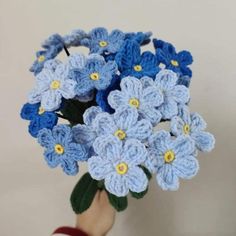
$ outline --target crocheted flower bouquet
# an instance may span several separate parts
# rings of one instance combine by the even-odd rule
[[[96,192],[103,189],[107,191],[110,202],[119,212],[127,207],[127,194],[135,198],[141,198],[147,193],[149,181],[154,173],[158,185],[164,190],[177,190],[179,186],[179,179],[189,179],[197,174],[199,167],[197,158],[198,150],[206,152],[213,150],[215,141],[213,135],[205,131],[206,123],[198,113],[190,113],[188,106],[190,98],[188,89],[192,73],[189,67],[193,60],[191,54],[187,51],[176,52],[175,48],[172,44],[153,38],[154,52],[148,51],[141,52],[141,47],[150,43],[151,33],[124,33],[119,30],[114,30],[109,34],[105,28],[96,28],[87,34],[81,30],[75,30],[70,35],[62,36],[55,34],[51,36],[42,44],[43,50],[37,52],[37,58],[30,70],[35,74],[35,88],[29,93],[28,101],[21,110],[21,117],[30,121],[29,128],[29,133],[38,140],[39,144],[44,148],[44,157],[49,167],[54,168],[60,166],[67,175],[76,175],[79,171],[79,162],[88,162],[88,172],[79,181],[71,194],[71,203],[75,213],[81,213],[89,207]],[[72,46],[83,46],[89,48],[89,56],[78,53],[70,54],[68,50]],[[170,130],[157,130],[160,122],[170,122]],[[55,58],[64,49],[68,57],[65,63]]]

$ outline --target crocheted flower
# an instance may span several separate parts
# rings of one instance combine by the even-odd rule
[[[124,41],[125,35],[122,31],[118,30],[113,30],[109,35],[108,32],[105,28],[99,27],[94,29],[89,33],[89,36],[90,38],[86,40],[83,40],[82,43],[86,46],[90,48],[90,53],[96,53],[101,54],[105,52],[114,53],[116,53],[120,48]]]
[[[188,102],[190,98],[189,89],[182,85],[177,85],[177,81],[178,79],[177,74],[173,72],[170,70],[166,70],[164,69],[159,72],[156,77],[154,82],[151,78],[146,77],[141,79],[141,81],[144,87],[156,87],[161,92],[164,99],[164,102],[157,109],[161,112],[163,120],[164,119],[169,119],[174,116],[178,114],[178,108],[179,104],[184,104]]]
[[[141,164],[146,160],[147,152],[145,146],[136,140],[130,139],[125,142],[123,146],[119,140],[113,136],[109,137],[103,139],[105,140],[97,139],[94,143],[94,149],[98,156],[92,156],[88,161],[88,168],[89,172],[94,179],[99,180],[104,180],[105,188],[111,193],[119,197],[126,196],[130,191],[139,193],[147,189],[148,181],[147,177],[143,171],[139,166]]]
[[[56,125],[52,130],[48,129],[43,129],[39,131],[38,137],[38,141],[41,146],[45,148],[44,155],[46,161],[49,167],[54,168],[60,165],[65,173],[69,175],[74,175],[78,173],[78,161],[86,161],[88,157],[88,154],[85,148],[81,145],[74,142],[73,139],[70,126],[64,125]]]
[[[192,56],[190,52],[184,50],[177,53],[174,46],[172,44],[165,42],[161,40],[154,39],[153,41],[156,52],[156,56],[158,61],[164,64],[166,69],[169,69],[177,73],[182,76],[182,75],[186,75],[190,77],[192,77],[192,72],[188,66],[192,64],[193,60]]]
[[[45,128],[52,129],[57,123],[58,119],[57,115],[53,112],[48,112],[43,109],[40,105],[40,103],[34,104],[25,103],[21,110],[21,115],[22,119],[29,120],[30,120],[30,124],[28,128],[29,132],[33,137],[37,137],[38,132],[42,129]]]
[[[138,120],[138,111],[129,107],[124,110],[122,109],[116,110],[116,112],[112,115],[109,114],[105,112],[98,114],[95,119],[93,125],[94,129],[101,140],[103,140],[105,136],[111,135],[115,136],[118,140],[124,141],[131,138],[141,140],[139,141],[144,141],[151,135],[152,131],[152,127],[151,123],[147,120],[144,119]]]
[[[164,131],[160,131],[152,135],[149,139],[149,144],[150,148],[148,158],[146,164],[148,168],[151,172],[157,172],[156,180],[163,190],[177,190],[179,187],[179,178],[185,179],[189,179],[196,175],[197,171],[198,173],[199,166],[198,162],[194,155],[195,153],[195,145],[192,139],[188,137],[184,136],[180,136],[175,139],[172,138],[168,132]]]
[[[171,131],[175,136],[184,135],[188,136],[189,137],[193,140],[194,140],[196,147],[201,151],[208,152],[212,150],[214,148],[215,140],[213,135],[209,133],[204,131],[206,128],[206,123],[202,117],[197,113],[190,113],[188,108],[189,107],[185,106],[180,109],[178,116],[173,117],[171,121]]]
[[[73,69],[70,72],[70,78],[77,82],[77,85],[75,89],[77,95],[85,95],[93,90],[93,89],[102,90],[106,89],[110,84],[113,76],[114,76],[117,71],[117,66],[115,62],[110,61],[106,63],[103,57],[97,54],[92,54],[88,56],[87,60],[84,61],[84,67],[80,69],[79,68]]]
[[[45,68],[36,76],[36,87],[31,92],[28,97],[28,102],[32,104],[41,102],[41,106],[47,111],[51,111],[55,110],[59,108],[62,100],[62,98],[69,99],[75,97],[75,90],[76,82],[68,78],[69,65],[60,63],[56,66],[55,71]]]
[[[134,40],[140,44],[140,45],[144,45],[148,44],[151,40],[150,37],[152,36],[152,32],[145,32],[147,33],[139,32],[135,33],[131,32],[133,33],[126,33],[125,36],[125,40],[130,39],[130,40]]]
[[[136,41],[132,40],[126,40],[122,48],[117,54],[115,58],[115,60],[117,63],[120,72],[122,77],[129,76],[133,76],[139,78],[143,77],[144,76],[155,77],[155,76],[159,70],[156,57],[151,52],[147,51],[141,54],[140,50],[140,46]]]
[[[157,107],[161,105],[163,101],[163,96],[159,90],[155,86],[151,87],[143,88],[142,82],[138,78],[128,76],[128,77],[122,79],[120,84],[121,88],[121,91],[117,90],[111,91],[108,97],[108,101],[110,105],[113,109],[124,109],[128,107],[132,107],[132,108],[137,110],[140,116],[148,120],[153,124],[157,124],[161,118],[161,114],[158,110]]]
[[[58,54],[63,48],[64,44],[63,45],[63,40],[60,35],[56,34],[55,34],[51,36],[42,44],[42,47],[46,50],[41,50],[36,53],[36,59],[30,69],[30,71],[34,73],[36,75],[43,69],[44,65],[44,64],[47,60],[55,58]]]

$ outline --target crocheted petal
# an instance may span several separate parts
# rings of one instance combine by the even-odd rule
[[[139,141],[135,139],[128,139],[125,143],[124,145],[122,157],[124,158],[124,162],[125,160],[129,165],[130,166],[134,166],[138,165],[142,163],[146,160],[147,156],[147,151],[144,145]]]
[[[74,140],[78,143],[83,144],[89,147],[91,147],[96,137],[96,133],[93,131],[91,127],[86,125],[78,124],[72,128],[72,133]]]
[[[122,31],[118,30],[113,30],[110,35],[109,37],[109,41],[113,43],[119,42],[119,41],[124,39],[125,35]]]
[[[53,149],[49,149],[44,152],[44,157],[49,167],[53,168],[57,167],[60,163],[61,162],[61,158],[56,155]]]
[[[114,160],[115,157],[120,157],[122,148],[122,142],[112,135],[104,135],[96,138],[93,144],[93,146],[95,153],[99,154],[98,155],[108,159],[109,160]]]
[[[45,129],[40,130],[37,137],[38,137],[38,143],[42,146],[48,148],[54,145],[54,138],[53,138],[51,130],[49,129],[43,128]]]
[[[143,90],[142,100],[146,103],[145,104],[149,105],[153,107],[157,107],[161,105],[163,102],[163,96],[159,89],[155,87],[149,87]]]
[[[73,161],[72,162],[67,160],[63,160],[63,163],[62,161],[61,166],[63,170],[67,175],[71,175],[73,176],[77,174],[79,170],[77,162]]]
[[[122,108],[123,107],[127,107],[128,105],[126,101],[127,100],[126,95],[125,93],[124,95],[124,92],[116,90],[115,91],[111,91],[109,95],[108,96],[108,102],[110,106],[114,109]]]
[[[94,39],[100,40],[104,39],[103,40],[108,38],[108,33],[106,29],[101,27],[100,27],[93,29],[90,33],[91,38]]]
[[[93,106],[88,108],[87,108],[84,113],[83,116],[83,120],[86,125],[92,125],[93,120],[95,119],[98,114],[102,112],[102,109],[98,106]]]
[[[156,76],[155,83],[158,87],[160,89],[166,91],[164,90],[169,90],[173,89],[176,84],[178,79],[177,74],[170,70],[162,69]]]
[[[69,57],[68,62],[70,69],[77,68],[77,69],[81,69],[85,66],[86,58],[83,54],[79,53],[73,53],[75,54],[71,54]]]
[[[105,179],[105,186],[108,191],[113,194],[119,197],[121,197],[125,196],[129,193],[129,189],[128,182],[126,176],[122,175],[120,175],[114,172],[115,173],[112,173],[108,176]]]
[[[189,89],[182,85],[176,85],[173,89],[173,90],[169,92],[175,100],[176,102],[181,103],[186,103],[188,102],[190,98]]]
[[[22,119],[30,120],[34,118],[35,116],[36,115],[37,115],[40,103],[39,105],[39,103],[37,104],[31,104],[28,103],[24,104],[21,110],[21,113],[20,114]]]
[[[129,189],[133,192],[135,192],[139,193],[145,191],[148,185],[148,180],[146,175],[140,167],[134,167],[129,169],[127,177]]]
[[[141,95],[143,91],[142,86],[142,84],[137,78],[129,76],[124,78],[123,78],[121,82],[121,89],[124,93],[129,94],[130,98],[131,97],[139,98]]]
[[[154,149],[149,148],[147,158],[145,162],[144,161],[145,168],[146,166],[151,173],[156,173],[158,169],[158,161],[156,153]],[[160,165],[161,166],[164,164]]]
[[[96,81],[94,81],[94,87],[98,90],[103,90],[107,88],[110,84],[112,79],[112,77],[110,73],[101,73],[100,75],[100,79]]]
[[[154,82],[152,78],[150,77],[145,76],[140,79],[140,80],[142,84],[143,89],[144,89],[150,86],[154,86]]]
[[[39,102],[41,101],[42,95],[40,90],[37,89],[39,88],[36,88],[32,90],[28,95],[28,99],[27,99],[30,104],[40,103]]]
[[[206,152],[210,152],[214,147],[215,143],[215,139],[213,135],[207,132],[201,131],[197,132],[195,132],[191,134],[191,136],[195,142],[196,143],[196,147],[201,151]]]
[[[141,57],[141,64],[143,68],[148,71],[148,70],[152,70],[156,67],[157,69],[157,61],[155,55],[148,51],[147,51],[143,53]]]
[[[145,106],[145,105],[139,110],[140,112],[142,117],[148,120],[154,125],[156,125],[160,121],[162,116],[160,112],[157,108],[149,106]]]
[[[116,125],[119,129],[127,131],[135,125],[138,119],[138,114],[137,110],[130,107],[125,108],[127,109],[119,109],[113,114]]]
[[[151,148],[155,149],[157,155],[162,155],[169,149],[169,145],[168,145],[171,141],[171,137],[169,132],[163,130],[158,132],[157,132],[150,136],[148,141]]]
[[[37,117],[31,121],[29,126],[28,129],[29,133],[34,137],[37,137],[38,133],[40,129],[41,129],[45,127],[41,127],[40,124],[40,119]],[[45,128],[47,128],[46,126]]]
[[[93,179],[100,180],[105,179],[106,176],[112,171],[113,167],[111,163],[112,162],[110,162],[104,158],[102,158],[99,156],[92,156],[92,157],[88,159],[88,170]]]
[[[75,88],[75,93],[80,96],[80,95],[84,95],[88,93],[94,88],[94,84],[92,80],[90,79],[89,78],[87,74],[76,70],[72,70],[71,72],[70,70],[70,75],[72,79],[74,79],[77,83],[76,87]]]
[[[164,103],[158,108],[160,112],[161,112],[164,119],[169,119],[176,115],[177,115],[178,111],[178,107],[176,101],[175,102],[172,98],[168,97],[165,97],[164,99]]]
[[[190,115],[191,123],[191,127],[190,125],[191,131],[195,132],[200,131],[204,131],[202,130],[206,129],[207,125],[203,118],[197,113],[191,113]]]
[[[64,144],[68,143],[72,141],[72,137],[71,128],[67,125],[62,124],[55,126],[52,131],[52,134],[55,140],[60,144]]]
[[[74,98],[75,96],[75,91],[76,83],[75,81],[70,79],[65,79],[67,80],[63,81],[61,86],[59,90],[60,90],[60,92],[64,98],[69,99]]]
[[[163,190],[169,190],[174,191],[178,189],[179,187],[179,180],[173,169],[171,165],[166,164],[161,168],[158,171],[156,178],[158,183]]]
[[[117,129],[117,127],[112,116],[108,113],[107,113],[104,112],[97,115],[96,118],[93,123],[94,130],[96,131],[98,135],[102,135],[113,134]]]
[[[57,124],[58,118],[56,114],[51,112],[45,112],[40,116],[39,117],[40,127],[44,127],[43,128],[45,127],[50,129],[54,127]]]
[[[193,60],[191,53],[188,51],[184,51],[186,50],[179,52],[178,54],[178,58],[181,63],[181,66],[186,66],[192,64]]]
[[[43,94],[41,102],[41,106],[47,111],[53,111],[59,108],[61,103],[61,97],[62,97],[60,93],[57,91],[49,90]]]
[[[68,64],[64,64],[60,63],[56,68],[54,74],[54,75],[58,81],[59,80],[61,82],[65,80],[68,76],[69,72],[69,68],[70,69]]]
[[[173,161],[172,165],[177,176],[182,178],[185,179],[189,179],[195,176],[197,173],[199,169],[199,165],[197,159],[193,156],[187,156],[184,158],[178,158]]]
[[[181,117],[184,123],[189,125],[191,124],[191,120],[190,116],[189,107],[186,105],[180,105],[178,111],[178,116]]]
[[[184,122],[180,117],[176,116],[172,118],[171,121],[171,132],[176,136],[182,135],[184,132],[183,128],[184,128],[185,123]]]
[[[186,156],[193,154],[195,150],[195,144],[193,140],[190,137],[186,136],[178,136],[174,141],[173,143],[172,141],[173,151],[175,152],[176,158],[186,158]]]
[[[61,61],[60,61],[56,59],[51,59],[53,60],[49,60],[45,61],[44,66],[43,65],[44,69],[45,69],[53,71],[55,71],[55,70],[60,63],[61,65]]]
[[[69,143],[66,150],[66,153],[68,160],[79,161],[86,161],[88,158],[88,154],[84,147],[80,144],[76,143]]]

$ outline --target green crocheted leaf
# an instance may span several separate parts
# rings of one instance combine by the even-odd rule
[[[140,166],[146,175],[149,181],[152,177],[152,174],[151,173],[146,167],[142,166]]]
[[[126,209],[128,205],[128,200],[126,196],[124,197],[118,197],[108,192],[108,196],[110,203],[118,212],[122,211]]]
[[[132,197],[137,198],[135,199],[140,199],[144,197],[148,191],[148,187],[145,191],[139,193],[130,191]]]
[[[89,208],[91,204],[98,189],[96,180],[92,179],[89,173],[87,173],[82,176],[82,177],[78,182],[74,188],[71,195],[70,199],[72,208],[75,213],[78,214],[83,212]]]

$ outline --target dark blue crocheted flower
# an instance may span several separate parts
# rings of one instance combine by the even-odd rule
[[[98,105],[102,108],[103,111],[110,113],[114,113],[114,109],[112,108],[111,107],[108,102],[108,95],[109,95],[111,91],[115,90],[120,89],[120,82],[121,78],[117,75],[115,75],[112,80],[111,83],[107,89],[103,90],[101,90],[97,91],[96,97],[96,101]]]
[[[105,52],[114,53],[116,53],[120,48],[124,41],[125,35],[122,31],[118,30],[113,30],[109,35],[108,32],[105,28],[99,27],[94,29],[89,33],[90,38],[86,40],[82,40],[84,41],[82,43],[86,46],[90,48],[90,52],[92,53],[96,53],[101,54]]]
[[[192,56],[190,52],[184,50],[177,53],[175,48],[172,44],[165,42],[161,40],[154,39],[153,41],[154,47],[156,51],[156,56],[159,63],[163,63],[164,64],[166,69],[169,69],[175,72],[181,76],[187,76],[192,77],[192,72],[188,66],[192,64],[193,60]]]
[[[63,49],[64,45],[63,40],[61,36],[57,34],[55,34],[51,36],[42,44],[42,47],[46,50],[41,50],[36,53],[36,59],[30,69],[30,71],[34,73],[36,75],[43,69],[44,65],[44,64],[47,60],[55,58],[62,49]]]
[[[152,32],[145,32],[147,33],[139,32],[135,33],[131,32],[133,33],[126,33],[125,36],[125,40],[128,39],[133,40],[137,42],[141,45],[145,45],[149,43],[151,40],[150,38],[152,34]]]
[[[28,128],[29,132],[33,137],[37,137],[39,131],[44,128],[52,129],[57,123],[58,119],[57,115],[53,112],[49,112],[45,111],[40,107],[40,103],[35,104],[31,104],[27,103],[22,107],[21,114],[22,119],[29,120],[30,120],[30,123]]]
[[[38,137],[38,141],[41,146],[45,148],[44,155],[46,161],[50,168],[54,168],[60,165],[65,173],[69,175],[73,175],[77,174],[79,170],[78,167],[78,161],[86,161],[88,157],[88,153],[84,146],[80,144],[74,142],[72,134],[71,129],[68,125],[57,125],[51,130],[45,128],[39,131]]]
[[[140,50],[140,46],[136,41],[132,40],[127,40],[124,44],[122,48],[117,54],[115,58],[115,60],[117,63],[122,77],[129,76],[133,76],[137,78],[140,78],[144,76],[148,76],[153,78],[158,73],[159,69],[157,65],[157,60],[154,54],[153,54],[149,51],[147,51],[141,54]]]

